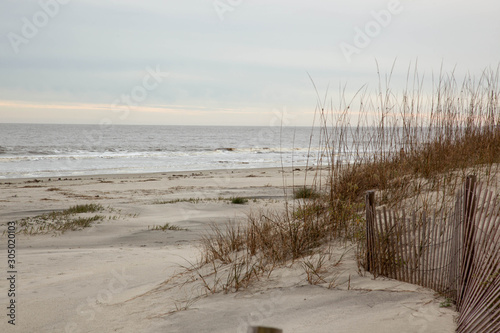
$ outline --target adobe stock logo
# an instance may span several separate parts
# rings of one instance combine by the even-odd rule
[[[147,75],[144,76],[142,80],[142,85],[136,85],[130,90],[130,94],[122,94],[119,99],[115,99],[112,105],[113,112],[120,112],[121,114],[120,119],[123,120],[127,118],[131,110],[146,100],[150,92],[158,88],[163,81],[163,79],[169,76],[169,72],[161,72],[159,65],[154,69],[150,67],[146,67]]]
[[[20,45],[24,44],[28,44],[30,40],[36,37],[41,29],[48,25],[51,20],[59,14],[61,6],[67,4],[72,0],[40,0],[39,5],[41,9],[32,15],[31,20],[24,16],[21,20],[22,21],[21,34],[10,32],[6,35],[15,54],[20,53]]]
[[[354,27],[355,35],[353,39],[353,44],[342,42],[339,46],[344,56],[348,63],[351,63],[353,54],[360,54],[362,49],[364,49],[370,45],[373,39],[380,35],[383,29],[389,26],[392,21],[393,16],[400,14],[404,9],[398,0],[391,0],[387,6],[387,10],[383,9],[379,11],[371,11],[370,13],[373,18],[374,19],[367,22],[362,29],[357,26]]]
[[[213,2],[213,6],[220,20],[223,21],[225,13],[234,11],[235,9],[243,3],[243,0],[214,0]]]

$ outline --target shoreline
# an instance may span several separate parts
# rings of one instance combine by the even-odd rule
[[[239,168],[217,169],[202,169],[178,171],[152,172],[124,173],[118,173],[83,175],[61,176],[47,176],[39,177],[35,176],[11,178],[0,178],[0,184],[8,182],[12,182],[19,183],[17,182],[38,180],[45,181],[57,181],[61,178],[60,180],[88,180],[94,178],[109,178],[113,179],[133,177],[156,177],[180,175],[187,176],[200,173],[223,174],[230,172],[253,171],[278,170],[291,171],[297,169],[301,169],[297,171],[304,171],[307,167],[307,171],[315,171],[317,166],[309,166],[301,165],[299,166],[275,167]]]

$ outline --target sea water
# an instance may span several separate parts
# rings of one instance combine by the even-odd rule
[[[171,126],[117,125],[110,126],[88,125],[40,124],[0,124],[0,178],[47,177],[54,177],[105,174],[117,174],[224,169],[315,165],[320,151],[320,143],[319,130],[308,127],[259,127]]]

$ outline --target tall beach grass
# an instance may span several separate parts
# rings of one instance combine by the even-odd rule
[[[320,248],[334,239],[354,243],[362,241],[364,236],[363,200],[366,191],[375,189],[378,202],[392,208],[405,208],[420,212],[424,210],[444,210],[452,204],[454,193],[468,174],[476,174],[484,182],[496,188],[500,161],[500,139],[499,70],[486,69],[479,78],[468,76],[459,84],[452,73],[442,73],[432,83],[432,91],[427,94],[417,70],[408,73],[406,86],[400,90],[391,89],[391,74],[384,80],[379,76],[379,88],[372,93],[364,86],[350,100],[341,89],[336,107],[330,98],[318,99],[316,110],[316,124],[322,128],[318,143],[322,152],[317,158],[315,171],[308,174],[313,184],[311,188],[304,188],[295,199],[289,198],[283,210],[275,211],[263,210],[249,214],[245,225],[229,223],[224,227],[213,226],[212,231],[202,238],[200,263],[193,269],[200,273],[203,267],[212,267],[206,275],[214,276],[214,270],[220,273],[219,278],[212,281],[210,290],[237,290],[271,273],[275,268],[318,253]],[[220,277],[223,270],[226,278]],[[309,195],[313,188],[315,195]]]

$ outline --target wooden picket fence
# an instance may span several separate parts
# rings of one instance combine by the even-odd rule
[[[373,190],[366,194],[366,242],[362,248],[364,268],[375,276],[384,276],[433,289],[455,302],[459,315],[457,332],[500,332],[500,199],[476,180],[475,176],[468,176],[462,190],[457,194],[455,208],[445,216],[425,213],[408,215],[404,212],[398,213],[384,208],[376,209]]]

